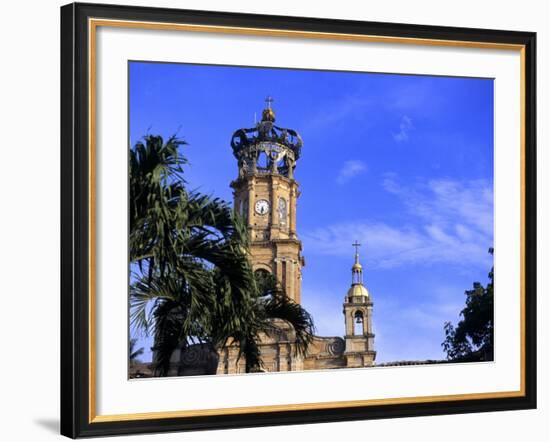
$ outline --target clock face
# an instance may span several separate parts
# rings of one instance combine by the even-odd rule
[[[255,202],[255,210],[257,214],[262,215],[266,215],[269,211],[269,203],[266,199],[262,199]]]

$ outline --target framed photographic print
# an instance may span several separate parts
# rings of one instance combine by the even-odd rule
[[[61,434],[71,437],[225,428],[536,408],[536,316],[535,33],[105,5],[71,4],[61,8]]]

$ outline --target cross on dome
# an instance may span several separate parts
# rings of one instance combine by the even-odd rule
[[[355,285],[362,285],[362,266],[359,261],[359,248],[361,245],[356,239],[352,246],[355,247],[355,258],[354,263],[352,267],[352,284]]]

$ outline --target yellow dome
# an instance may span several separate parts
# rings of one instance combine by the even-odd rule
[[[353,284],[349,290],[348,291],[347,296],[350,297],[361,297],[359,296],[366,297],[370,297],[369,293],[367,289],[364,285],[360,284]]]
[[[353,266],[352,267],[352,271],[362,271],[362,266],[359,262],[355,262]]]
[[[262,121],[269,121],[274,122],[275,120],[275,114],[272,108],[267,108],[263,110],[262,115]]]

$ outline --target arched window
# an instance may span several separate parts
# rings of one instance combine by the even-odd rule
[[[360,311],[356,311],[354,315],[354,335],[364,335],[364,317],[362,312]]]
[[[261,291],[263,292],[262,295],[267,296],[271,295],[269,288],[273,285],[271,273],[265,269],[260,268],[260,269],[255,270],[254,274],[255,276],[256,282]]]
[[[257,168],[260,170],[265,170],[269,169],[271,162],[270,158],[268,156],[265,152],[261,151],[258,153],[257,162]]]
[[[278,173],[284,176],[288,176],[288,163],[286,155],[282,155],[278,160],[277,163],[277,167]]]
[[[278,201],[278,203],[279,223],[283,225],[286,225],[287,221],[287,216],[288,212],[287,203],[286,199],[280,197]]]

